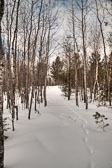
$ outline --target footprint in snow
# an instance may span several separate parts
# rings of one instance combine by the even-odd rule
[[[95,163],[91,161],[88,165],[88,168],[95,168]]]
[[[89,147],[89,152],[92,156],[94,153],[94,151],[92,147]]]
[[[83,141],[86,143],[88,142],[88,138],[86,137],[82,139],[84,140]]]
[[[85,124],[82,124],[83,132],[84,130],[85,135],[88,135],[89,133],[88,129],[87,129]]]
[[[68,118],[74,121],[75,123],[76,121],[76,119],[74,119],[70,116],[68,116]]]

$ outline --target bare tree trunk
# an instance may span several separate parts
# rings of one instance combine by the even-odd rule
[[[29,108],[28,119],[32,118],[31,117],[31,111],[33,99],[33,88],[32,86],[31,94],[30,107]]]
[[[85,39],[85,34],[86,26],[84,14],[84,0],[81,0],[82,6],[81,11],[82,9],[82,31],[83,45],[83,56],[84,70],[84,101],[86,105],[86,109],[88,109],[88,103],[87,88],[87,62],[86,58],[87,60],[86,56],[86,52]]]
[[[47,72],[46,72],[45,81],[44,81],[44,106],[47,106],[46,87],[47,87]],[[46,70],[47,71],[47,70]]]
[[[107,74],[106,78],[107,80],[106,79],[107,82],[108,96],[109,105],[111,105],[111,99],[110,86],[110,79],[109,72],[108,63],[106,49],[105,38],[104,37],[103,28],[102,21],[100,19],[99,10],[97,0],[95,0],[96,7],[97,19],[99,23],[100,27],[101,34],[103,43],[103,47],[104,53],[105,62],[106,66],[105,64],[106,72],[106,76]]]
[[[78,79],[77,68],[74,69],[76,69],[75,72],[75,89],[76,95],[75,93],[76,98],[75,96],[76,101],[76,105],[79,106],[78,99]]]
[[[76,52],[76,47],[77,49],[77,53],[78,51],[78,46],[76,41],[75,32],[75,18],[74,9],[74,5],[73,0],[72,1],[72,25],[73,29],[72,27],[73,33],[73,42],[74,50],[75,64],[75,98],[76,106],[79,106],[78,101],[78,76],[77,72],[78,74],[77,69],[77,65],[78,67],[77,62],[77,56],[75,52]]]
[[[51,12],[49,12],[48,17],[48,33],[46,47],[46,58],[45,69],[45,73],[44,86],[44,106],[47,106],[47,98],[46,94],[47,82],[47,78],[48,64],[49,57],[50,43],[50,37],[51,27],[51,23],[50,16],[51,18],[50,13]],[[51,0],[49,0],[49,10],[50,11]]]
[[[32,58],[32,72],[33,70],[32,77],[32,88],[31,93],[30,106],[29,110],[28,119],[30,119],[31,115],[31,111],[32,107],[33,97],[35,90],[35,63],[36,49],[37,45],[36,47],[37,43],[38,34],[40,27],[40,19],[41,13],[43,2],[43,0],[41,0],[41,6],[39,14],[38,25],[36,32],[35,38],[34,41],[33,51]],[[32,11],[33,13],[33,8]]]
[[[29,74],[30,70],[29,72],[30,64],[30,56],[31,42],[31,37],[33,25],[32,26],[33,22],[32,24],[33,20],[33,12],[34,4],[32,0],[31,8],[31,12],[30,25],[30,30],[28,40],[28,68],[27,75],[26,88],[27,89],[26,93],[27,91],[26,96],[26,108],[30,107],[29,106],[29,93],[30,85],[29,78]]]
[[[69,54],[68,58],[69,56],[68,60],[69,58],[69,63],[68,76],[68,100],[70,100],[71,94],[71,57],[70,53],[71,55],[70,51],[70,47],[69,49]]]
[[[98,90],[99,83],[98,82],[98,63],[97,52],[96,55],[96,66],[95,79],[93,90],[94,96],[94,101],[96,98],[96,93]]]
[[[16,52],[17,48],[17,39],[18,25],[18,18],[19,12],[20,0],[18,0],[17,5],[16,20],[16,24],[14,32],[14,35],[12,43],[12,48],[13,62],[13,68],[12,83],[12,91],[11,98],[12,112],[12,124],[13,130],[12,128],[13,132],[15,129],[14,125],[15,113],[15,98],[16,84],[16,56],[17,50]],[[14,45],[15,43],[15,47]]]
[[[4,0],[0,0],[0,168],[4,168],[4,138],[3,123],[3,61],[4,53],[2,44],[1,33],[1,22],[4,12]]]
[[[35,112],[37,112],[37,89],[35,92]]]

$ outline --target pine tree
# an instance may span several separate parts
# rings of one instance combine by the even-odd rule
[[[51,72],[52,76],[54,79],[56,83],[56,84],[60,84],[60,80],[61,82],[60,78],[62,71],[63,66],[63,62],[61,61],[59,56],[57,56],[55,60],[55,62],[54,60],[51,66]]]

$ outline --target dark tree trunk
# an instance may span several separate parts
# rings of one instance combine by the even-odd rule
[[[1,21],[3,16],[4,10],[4,0],[0,0],[0,168],[4,168],[4,138],[3,123],[3,58],[4,54],[3,49],[1,35]]]

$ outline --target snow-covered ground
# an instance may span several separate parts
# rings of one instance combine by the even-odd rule
[[[35,113],[32,109],[31,121],[27,119],[28,111],[26,110],[22,110],[22,107],[20,107],[19,120],[15,123],[16,129],[14,133],[10,130],[6,133],[9,137],[5,142],[5,167],[8,168],[112,168],[112,109],[104,107],[97,108],[95,104],[89,104],[89,110],[85,110],[83,103],[80,102],[80,106],[79,108],[75,106],[75,102],[73,96],[71,101],[67,101],[62,95],[62,93],[58,86],[48,87],[48,106],[44,108],[41,104],[39,108],[40,114]],[[99,128],[97,126],[93,117],[93,115],[96,111],[101,113],[108,117],[107,123],[111,124],[103,131]],[[4,111],[7,113],[7,110]]]

